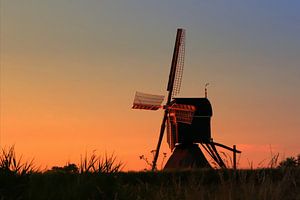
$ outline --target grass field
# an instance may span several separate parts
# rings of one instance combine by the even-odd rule
[[[119,199],[148,199],[152,200],[161,199],[179,200],[186,199],[229,199],[254,200],[258,199],[273,200],[277,199],[300,200],[300,171],[299,167],[247,170],[212,170],[184,171],[162,172],[120,172],[120,165],[115,160],[113,156],[102,159],[93,155],[88,159],[83,159],[78,168],[75,164],[70,164],[64,167],[54,167],[50,170],[41,172],[43,171],[36,170],[31,162],[22,163],[21,161],[16,159],[13,149],[1,153],[0,159],[0,199],[36,199],[40,200],[45,199],[57,200],[62,199],[106,199],[110,200]]]
[[[288,169],[284,170],[274,169],[263,169],[261,170],[239,170],[235,172],[230,170],[207,170],[193,171],[171,172],[138,172],[97,173],[86,173],[82,174],[62,171],[26,174],[22,175],[4,173],[0,172],[0,193],[1,199],[152,199],[219,199],[267,199],[300,199],[300,169]]]

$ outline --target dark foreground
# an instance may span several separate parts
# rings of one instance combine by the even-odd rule
[[[111,200],[116,199],[150,199],[152,200],[161,199],[239,199],[244,200],[251,199],[264,199],[268,200],[275,199],[300,200],[300,170],[299,169],[275,169],[253,170],[240,170],[235,172],[230,170],[209,170],[177,172],[132,172],[124,173],[120,172],[116,173],[78,173],[59,171],[50,171],[42,173],[37,173],[18,175],[11,173],[5,173],[0,171],[0,199],[49,199],[53,200],[66,199],[107,199]]]

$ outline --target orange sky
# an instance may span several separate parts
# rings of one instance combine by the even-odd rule
[[[165,3],[127,0],[121,3],[107,1],[82,3],[84,1],[34,1],[17,3],[9,1],[1,0],[0,54],[1,76],[1,109],[0,146],[5,147],[15,144],[17,154],[23,154],[25,160],[34,157],[37,165],[45,166],[62,165],[68,162],[79,162],[80,155],[97,150],[98,154],[113,153],[126,164],[125,170],[142,170],[146,164],[138,158],[143,154],[151,158],[150,151],[156,147],[161,120],[163,113],[159,111],[155,112],[130,110],[135,90],[156,94],[166,94],[165,91],[177,26],[187,29],[186,60],[180,97],[203,97],[204,83],[209,82],[209,98],[213,106],[212,135],[215,141],[231,146],[235,144],[243,152],[240,158],[240,167],[250,167],[251,161],[254,167],[266,166],[273,154],[280,153],[280,157],[295,156],[299,153],[300,96],[299,92],[300,80],[300,39],[298,2],[294,6],[276,2],[271,9],[265,2],[247,3],[235,2],[232,6],[221,3],[200,3],[175,1],[171,7]],[[170,153],[164,138],[162,152]],[[174,13],[171,9],[180,9],[183,13]]]

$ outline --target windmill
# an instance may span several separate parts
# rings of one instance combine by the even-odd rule
[[[136,109],[153,110],[164,109],[164,113],[162,121],[157,145],[152,165],[152,170],[155,170],[161,144],[165,130],[167,128],[167,141],[172,152],[172,154],[166,164],[165,169],[203,168],[210,168],[211,166],[198,145],[199,143],[202,147],[220,168],[226,168],[225,164],[218,152],[216,146],[226,149],[233,152],[233,157],[234,169],[236,166],[236,153],[242,153],[236,149],[234,144],[233,148],[214,142],[211,136],[211,130],[210,123],[212,115],[212,107],[207,97],[207,83],[205,86],[205,98],[176,98],[175,96],[179,93],[180,89],[184,65],[185,45],[185,30],[180,28],[177,31],[175,43],[167,87],[168,95],[165,105],[162,105],[164,98],[162,95],[155,95],[138,92],[136,92],[132,108]]]

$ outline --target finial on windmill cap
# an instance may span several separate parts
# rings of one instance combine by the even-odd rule
[[[205,98],[207,98],[207,87],[209,84],[210,83],[206,83],[205,86]]]

